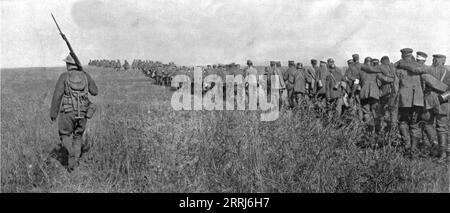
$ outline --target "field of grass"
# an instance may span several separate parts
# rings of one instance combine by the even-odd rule
[[[397,147],[385,146],[378,148],[361,148],[356,144],[386,144],[397,140],[393,135],[383,136],[365,135],[361,124],[355,121],[344,128],[339,128],[340,123],[331,117],[319,117],[316,112],[308,109],[282,110],[279,120],[271,122],[260,122],[259,112],[245,111],[173,111],[170,104],[172,91],[168,87],[157,86],[139,72],[112,72],[98,68],[87,68],[99,86],[100,94],[92,99],[99,107],[93,119],[89,120],[87,138],[92,145],[91,150],[82,157],[80,167],[70,174],[55,160],[49,157],[49,150],[59,141],[56,122],[52,123],[49,118],[49,105],[57,77],[65,68],[32,68],[28,69],[1,69],[1,192],[449,192],[449,169],[426,158],[407,159]]]

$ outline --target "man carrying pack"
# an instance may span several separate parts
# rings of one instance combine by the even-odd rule
[[[58,124],[59,135],[63,146],[67,151],[69,155],[67,169],[69,172],[73,171],[78,164],[78,160],[81,154],[81,150],[88,147],[82,147],[82,137],[86,127],[87,119],[92,117],[94,108],[88,98],[88,94],[95,96],[99,93],[96,84],[89,74],[83,71],[77,64],[71,55],[70,55],[62,61],[66,61],[67,72],[62,73],[59,77],[53,95],[50,111],[50,117],[52,121],[55,121],[59,113]]]

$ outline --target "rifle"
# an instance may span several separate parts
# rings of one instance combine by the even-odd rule
[[[55,18],[51,12],[51,15],[59,31],[61,36],[66,43],[70,51],[70,54],[74,60],[77,66],[80,70],[83,70],[82,66],[78,58],[72,48],[72,47],[69,42],[65,35],[66,34],[63,34]]]

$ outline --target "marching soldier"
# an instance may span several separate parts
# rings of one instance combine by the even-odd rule
[[[434,142],[432,145],[438,152],[437,156],[440,162],[448,162],[450,154],[450,150],[448,146],[449,128],[449,118],[450,106],[449,101],[441,97],[446,96],[443,93],[449,89],[450,83],[450,77],[447,68],[443,65],[445,65],[446,56],[442,55],[433,55],[433,63],[431,67],[423,66],[425,65],[401,64],[399,66],[412,72],[426,73],[421,76],[423,81],[425,82],[425,108],[426,112],[422,118],[425,122],[425,127],[428,138],[434,138],[432,134],[435,134],[435,129],[436,127],[438,144]]]
[[[324,85],[326,81],[326,79],[329,74],[329,72],[327,68],[327,62],[323,61],[320,61],[320,66],[318,70],[317,71],[316,76],[318,81],[317,82],[317,98],[318,98],[323,101],[326,97],[326,89]]]
[[[306,69],[308,76],[309,76],[311,81],[309,82],[307,82],[307,88],[308,86],[307,95],[310,97],[308,98],[312,98],[315,96],[317,89],[317,78],[316,74],[319,70],[319,68],[317,64],[317,60],[315,59],[311,59],[311,66],[313,67],[309,67]]]
[[[279,109],[281,110],[283,103],[285,103],[288,98],[287,97],[286,85],[284,79],[281,69],[278,68],[281,67],[281,62],[275,61],[271,61],[274,62],[270,64],[271,66],[271,71],[270,71],[272,75],[275,75],[279,82],[280,89],[279,92]]]
[[[304,102],[305,104],[308,103],[307,91],[310,89],[308,87],[311,83],[311,78],[308,74],[304,68],[302,63],[297,63],[296,69],[297,73],[296,77],[294,81],[294,95],[295,101],[297,105]]]
[[[64,61],[66,62],[67,72],[62,73],[58,78],[51,103],[50,114],[51,121],[55,121],[58,116],[58,124],[59,134],[62,146],[69,152],[67,170],[70,172],[74,170],[78,163],[82,150],[87,148],[87,145],[82,143],[82,136],[85,130],[87,119],[91,117],[93,112],[92,104],[88,98],[88,94],[95,96],[99,93],[96,84],[89,74],[80,69],[70,54]]]
[[[378,109],[378,105],[380,93],[377,82],[377,76],[380,72],[376,66],[373,66],[374,62],[377,63],[372,58],[366,57],[363,65],[361,69],[360,76],[361,87],[360,96],[361,106],[363,114],[363,121],[367,123],[369,128],[372,129],[374,128],[377,117],[376,113]]]
[[[253,63],[251,60],[247,60],[247,66],[244,70],[244,74],[243,76],[245,80],[246,100],[248,104],[250,100],[250,94],[251,90],[256,93],[256,89],[258,85],[258,74],[257,70],[253,67]]]
[[[397,96],[399,88],[398,78],[396,75],[396,70],[394,66],[390,61],[389,56],[383,56],[381,59],[381,64],[379,68],[381,72],[378,76],[382,75],[379,78],[381,83],[380,92],[380,97],[378,115],[380,119],[379,127],[383,129],[384,123],[387,123],[385,127],[389,130],[397,127],[398,117],[398,101]]]
[[[413,50],[410,48],[405,48],[400,50],[402,59],[395,63],[395,67],[397,68],[397,75],[399,79],[399,130],[403,140],[406,145],[406,149],[416,150],[418,142],[420,138],[420,130],[418,120],[418,116],[424,105],[424,98],[420,75],[424,73],[424,71],[415,70],[408,70],[403,67],[408,65],[416,68],[419,64],[414,59],[412,54]]]
[[[288,61],[288,68],[283,77],[285,82],[286,82],[287,93],[290,107],[292,108],[295,106],[296,98],[294,92],[295,80],[297,76],[297,71],[295,67],[295,62],[293,61]]]
[[[343,101],[343,95],[345,91],[346,85],[344,76],[342,74],[341,70],[335,66],[335,64],[334,59],[331,58],[327,60],[329,74],[327,76],[325,82],[325,88],[328,107],[329,111],[331,109],[336,111],[337,115],[340,116],[342,115]]]
[[[123,67],[126,72],[130,67],[130,66],[127,60],[125,60]]]
[[[359,61],[359,55],[357,54],[353,54],[352,57],[352,62],[349,64],[348,69],[345,75],[349,84],[350,91],[349,92],[349,104],[358,115],[359,119],[363,120],[363,114],[361,109],[360,92],[361,89],[359,76],[360,76],[361,69],[362,65]]]

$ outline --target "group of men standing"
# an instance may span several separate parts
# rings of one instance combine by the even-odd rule
[[[348,67],[344,73],[336,67],[332,57],[326,61],[320,61],[319,66],[316,59],[311,59],[311,68],[304,68],[302,64],[289,61],[287,70],[282,74],[290,106],[294,107],[301,103],[323,105],[332,110],[340,117],[345,111],[350,111],[367,124],[369,131],[383,132],[398,129],[401,138],[407,150],[416,151],[426,149],[432,150],[433,155],[441,161],[449,161],[450,149],[448,145],[449,136],[449,122],[450,106],[448,100],[450,85],[450,74],[445,65],[446,55],[434,54],[431,66],[425,65],[428,55],[421,51],[416,52],[417,57],[413,57],[413,49],[404,47],[401,51],[401,58],[397,63],[392,63],[388,56],[383,56],[380,60],[375,58],[367,57],[360,63],[358,54],[353,54],[351,59],[347,61]],[[270,67],[266,67],[266,75],[276,74],[276,62],[271,62]],[[426,140],[422,137],[422,133]]]
[[[114,70],[115,71],[119,71],[123,68],[125,71],[130,69],[130,66],[127,60],[125,60],[123,66],[121,63],[119,59],[115,60],[108,60],[104,59],[98,60],[100,59],[96,59],[94,60],[90,60],[88,63],[89,66],[94,66],[104,68],[110,68]]]

